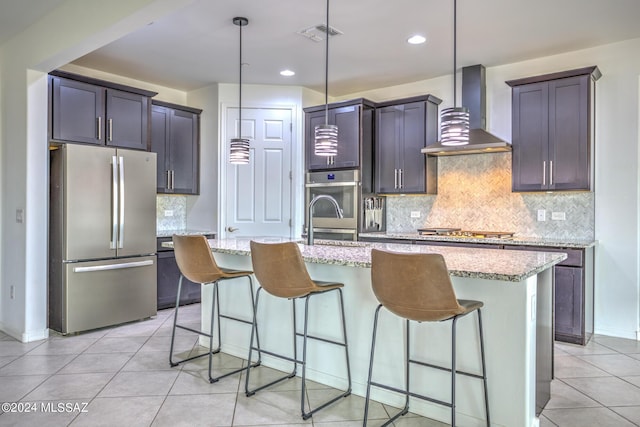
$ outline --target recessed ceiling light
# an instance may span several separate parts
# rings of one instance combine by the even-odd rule
[[[423,36],[419,35],[415,35],[407,39],[407,42],[411,44],[421,44],[426,42],[426,38]]]
[[[295,75],[295,72],[291,70],[287,69],[280,71],[280,75],[287,77],[290,77]]]

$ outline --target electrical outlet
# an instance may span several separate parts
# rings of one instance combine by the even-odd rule
[[[16,223],[23,223],[24,219],[24,210],[22,209],[16,209]]]
[[[410,217],[413,218],[420,218],[421,216],[421,212],[419,211],[411,211]]]
[[[12,284],[10,287],[10,299],[14,299],[15,297],[15,288]]]
[[[540,210],[537,210],[537,221],[546,221],[546,210],[542,209],[538,209]]]
[[[564,212],[552,212],[551,217],[552,220],[566,220],[566,213]]]
[[[164,212],[164,216],[167,217],[173,217],[174,215],[174,211],[172,210],[165,210]]]

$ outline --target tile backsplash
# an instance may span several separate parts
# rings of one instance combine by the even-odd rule
[[[157,232],[160,233],[164,231],[177,230],[186,229],[187,221],[187,197],[182,195],[157,195],[157,201],[156,205],[157,209]]]
[[[511,153],[486,154],[439,157],[438,162],[438,194],[431,196],[395,196],[387,198],[387,231],[392,232],[410,232],[423,227],[457,227],[472,230],[509,231],[525,237],[593,239],[595,219],[594,192],[513,193],[511,189]],[[566,220],[551,220],[552,212],[564,212]],[[540,208],[546,210],[546,221],[537,221],[537,212]],[[420,218],[411,218],[411,212],[420,211]]]

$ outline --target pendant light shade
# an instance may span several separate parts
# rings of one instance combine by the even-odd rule
[[[465,145],[469,143],[469,109],[462,107],[455,107],[444,109],[441,114],[441,141],[442,145],[450,146]]]
[[[445,109],[441,112],[441,144],[445,146],[450,146],[467,145],[469,142],[469,112],[467,108],[456,106],[456,73],[457,65],[456,61],[457,23],[457,0],[454,0],[454,50],[453,54],[454,58],[453,65],[453,84],[454,90],[453,94],[454,102],[454,107]]]
[[[239,80],[239,115],[236,132],[237,137],[230,139],[229,156],[229,160],[231,164],[248,164],[250,159],[250,146],[249,139],[243,138],[241,133],[242,131],[242,27],[248,25],[248,19],[243,17],[233,17],[233,23],[239,27]]]
[[[338,126],[328,124],[328,63],[329,41],[330,34],[329,17],[329,0],[326,0],[326,33],[325,56],[325,124],[316,126],[314,134],[314,154],[317,156],[326,156],[324,157],[336,156],[338,152]]]

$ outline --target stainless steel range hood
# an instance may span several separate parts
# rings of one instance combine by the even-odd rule
[[[511,151],[511,144],[491,134],[485,130],[486,126],[486,86],[485,67],[479,64],[462,68],[462,106],[469,108],[470,118],[469,144],[460,146],[445,146],[438,142],[422,149],[421,152],[431,156],[438,156],[472,154],[490,153]]]

